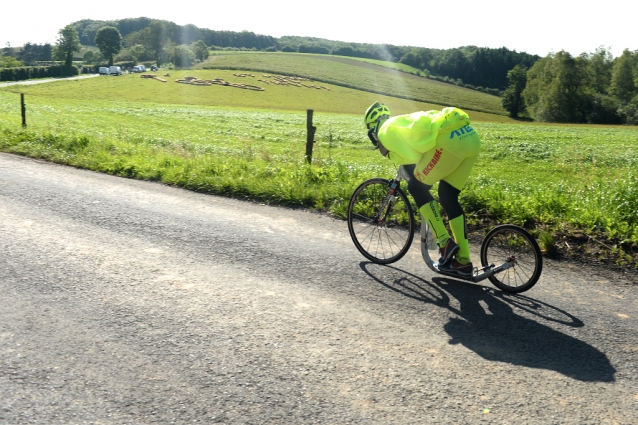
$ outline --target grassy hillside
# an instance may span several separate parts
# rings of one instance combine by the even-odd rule
[[[501,99],[496,96],[432,80],[416,75],[368,62],[341,57],[324,55],[273,53],[238,53],[232,54],[214,55],[197,67],[208,69],[236,69],[271,72],[308,77],[318,81],[357,89],[369,92],[414,100],[421,102],[446,106],[456,106],[464,109],[502,115],[506,114],[501,105]]]
[[[305,84],[324,88],[312,88],[301,86],[274,84],[274,77],[265,77],[263,73],[254,72],[250,73],[224,70],[200,70],[169,71],[170,77],[163,76],[167,71],[155,73],[168,81],[164,83],[156,80],[140,78],[140,74],[130,74],[117,77],[103,77],[71,81],[62,81],[41,85],[23,86],[9,88],[10,91],[25,93],[29,96],[43,97],[53,99],[69,99],[91,101],[101,101],[144,102],[160,104],[176,104],[238,107],[304,111],[310,109],[320,112],[361,115],[370,104],[377,100],[385,102],[394,114],[408,113],[417,110],[440,109],[441,105],[408,100],[389,96],[384,96],[331,84],[308,81],[300,81]],[[254,91],[219,85],[198,86],[175,83],[175,79],[181,79],[186,76],[193,76],[199,79],[221,79],[228,82],[252,85],[262,87],[265,91]],[[506,116],[469,111],[473,121],[514,122]],[[251,74],[242,78],[233,74]]]

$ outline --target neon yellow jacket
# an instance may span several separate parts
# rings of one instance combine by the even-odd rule
[[[440,111],[432,110],[415,112],[411,114],[392,117],[384,122],[380,128],[378,134],[379,139],[383,145],[389,152],[388,156],[396,165],[417,164],[425,152],[435,148],[437,136],[453,131],[470,124],[469,116],[462,110],[450,106]]]

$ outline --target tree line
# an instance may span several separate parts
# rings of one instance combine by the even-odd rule
[[[55,46],[26,43],[18,54],[7,45],[0,57],[0,67],[12,67],[55,59],[70,67],[75,55],[84,46],[95,46],[98,50],[86,50],[82,59],[87,63],[153,61],[159,65],[170,62],[179,67],[187,67],[208,57],[209,49],[256,50],[327,54],[382,60],[405,64],[417,68],[422,75],[494,94],[503,94],[503,106],[512,117],[525,117],[548,122],[602,123],[614,124],[621,123],[638,124],[638,53],[625,50],[620,57],[614,59],[609,50],[601,47],[595,52],[574,57],[563,51],[543,57],[501,48],[497,49],[468,46],[451,49],[436,49],[382,44],[348,43],[317,38],[289,36],[277,38],[255,34],[247,31],[237,32],[202,29],[192,25],[179,26],[171,22],[144,18],[133,18],[114,21],[82,20],[60,29]]]
[[[550,54],[536,62],[530,67],[516,66],[507,73],[509,84],[503,95],[503,106],[512,117],[528,117],[538,121],[572,123],[626,124],[638,124],[638,51],[633,52],[627,49],[618,57],[614,59],[608,48],[600,47],[594,52],[582,54],[576,57],[565,51]]]
[[[197,59],[198,54],[191,46],[200,41],[211,49],[238,49],[328,54],[382,60],[401,63],[415,67],[425,75],[442,78],[447,77],[447,81],[476,88],[491,88],[498,92],[507,87],[507,72],[518,64],[529,67],[541,57],[504,48],[496,49],[468,46],[455,49],[434,49],[384,44],[352,43],[309,37],[286,36],[278,38],[249,32],[217,31],[189,25],[180,26],[172,22],[147,18],[131,18],[122,20],[106,21],[81,20],[72,24],[77,30],[82,44],[88,46],[96,46],[95,39],[98,31],[105,26],[117,28],[121,35],[123,47],[127,50],[139,45],[144,49],[138,56],[144,60],[153,60],[163,62],[172,61],[176,57],[175,50],[176,46],[185,46],[191,49],[191,54],[183,47],[178,48],[182,57],[187,56]],[[136,58],[129,55],[123,60],[131,60]]]
[[[326,54],[382,60],[406,64],[419,69],[419,74],[443,81],[500,95],[507,85],[507,72],[517,65],[529,67],[540,57],[508,50],[504,48],[499,49],[481,48],[470,46],[446,50],[384,44],[352,43],[309,37],[288,36],[277,38],[248,32],[218,31],[187,25],[181,26],[172,22],[141,17],[109,21],[82,20],[69,24],[76,30],[78,43],[86,49],[81,59],[88,64],[123,62],[152,61],[159,64],[171,62],[178,66],[189,66],[197,60],[204,60],[208,55],[208,49],[257,50]],[[68,46],[56,44],[51,53],[53,59],[68,61],[60,51],[68,51]],[[99,32],[108,27],[111,37],[107,44],[97,42]],[[62,36],[65,43],[73,37]]]

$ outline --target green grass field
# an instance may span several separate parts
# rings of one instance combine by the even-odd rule
[[[128,177],[151,180],[208,193],[247,198],[269,203],[315,208],[343,218],[350,194],[362,180],[377,176],[391,177],[397,169],[370,147],[361,120],[362,113],[373,100],[384,100],[396,114],[441,106],[382,96],[321,82],[322,89],[263,84],[263,92],[220,86],[188,86],[172,81],[185,75],[259,85],[262,75],[252,71],[253,77],[237,77],[227,70],[170,71],[166,83],[130,75],[0,88],[0,150]],[[480,222],[483,217],[521,224],[533,230],[536,235],[588,234],[617,246],[619,262],[636,263],[627,253],[638,246],[638,198],[637,151],[638,129],[630,127],[521,124],[500,115],[468,111],[483,141],[483,151],[461,200],[473,221]],[[305,164],[306,114],[307,108],[315,109],[316,141],[312,165]],[[28,129],[21,129],[19,92],[26,93]]]
[[[348,58],[324,55],[274,53],[270,54],[236,53],[237,54],[214,55],[207,61],[199,65],[198,68],[238,69],[258,71],[267,70],[278,73],[310,77],[318,81],[335,84],[379,94],[387,94],[427,103],[448,106],[454,106],[478,112],[506,115],[499,97],[476,91],[432,80],[419,76],[396,70],[390,67]]]

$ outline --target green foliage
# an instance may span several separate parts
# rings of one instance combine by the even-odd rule
[[[79,75],[79,69],[75,66],[56,65],[52,66],[32,67],[4,68],[0,68],[0,81],[19,81],[37,78],[65,77],[70,76]]]
[[[0,56],[0,68],[12,68],[21,67],[23,66],[23,62],[11,56]]]
[[[200,61],[202,61],[208,58],[209,56],[209,52],[208,47],[204,41],[203,40],[199,40],[191,46],[196,59]]]
[[[145,49],[143,48],[145,47],[140,44],[136,44],[129,48],[129,53],[131,57],[133,62],[138,63],[140,59],[144,53]]]
[[[28,66],[34,65],[38,61],[52,61],[52,46],[48,43],[40,45],[27,42],[23,45],[18,57]]]
[[[606,95],[599,94],[595,95],[591,104],[589,112],[587,116],[587,120],[589,123],[608,124],[615,124],[620,123],[621,117],[619,110],[620,103],[616,98]]]
[[[510,117],[517,118],[522,113],[526,112],[526,108],[522,93],[525,88],[527,81],[527,69],[518,65],[508,72],[507,76],[509,84],[503,95],[502,106],[508,113]]]
[[[58,32],[58,37],[56,41],[56,46],[54,50],[54,58],[57,60],[63,61],[67,67],[72,66],[73,58],[74,53],[80,51],[81,47],[79,39],[78,33],[75,27],[71,25],[67,25]]]
[[[334,113],[334,102],[328,102],[326,112],[315,111],[314,122],[317,128],[312,166],[305,163],[305,110],[301,101],[297,112],[207,106],[211,99],[228,96],[219,100],[220,104],[241,95],[243,91],[229,88],[195,87],[173,84],[181,97],[167,94],[170,83],[164,84],[130,75],[119,78],[88,79],[71,84],[55,83],[27,88],[29,127],[26,132],[21,129],[17,95],[0,90],[0,150],[23,154],[127,177],[154,180],[203,192],[250,198],[266,202],[322,209],[343,217],[351,191],[364,179],[375,176],[390,176],[396,171],[394,166],[372,150],[361,127],[361,114],[342,115]],[[638,244],[638,224],[634,212],[638,207],[638,151],[635,146],[637,130],[631,128],[558,126],[531,124],[502,124],[478,122],[472,112],[473,125],[481,135],[483,147],[472,178],[462,193],[462,202],[470,216],[487,214],[497,219],[547,231],[565,226]],[[296,88],[280,86],[280,102],[293,98]],[[178,101],[194,103],[194,96],[203,97],[200,106],[178,105]],[[301,97],[307,101],[323,92],[311,90]],[[332,86],[336,99],[347,99],[347,94]],[[230,81],[232,73],[218,75]],[[175,103],[161,105],[158,99]],[[368,105],[367,99],[360,98],[358,102]],[[264,95],[268,92],[256,92],[249,95]],[[241,98],[244,103],[252,98],[248,96]]]
[[[611,83],[609,89],[609,93],[620,101],[621,103],[626,104],[638,93],[638,89],[634,81],[635,76],[634,72],[635,64],[635,60],[634,55],[627,49],[625,49],[620,57],[615,62],[612,71]]]
[[[159,66],[163,63],[164,55],[164,51],[167,45],[169,38],[164,22],[155,20],[157,21],[152,21],[146,29],[145,40],[145,47],[151,54]]]
[[[172,61],[174,65],[181,68],[185,68],[190,67],[193,63],[195,59],[195,54],[187,46],[183,45],[173,47],[173,52]]]
[[[603,95],[608,94],[608,88],[611,82],[611,72],[613,64],[613,57],[610,50],[603,47],[598,47],[594,53],[587,55],[588,64],[587,68],[589,75],[591,89],[596,93]]]
[[[627,124],[638,125],[638,94],[632,100],[625,105],[618,109],[618,113],[622,116]]]
[[[95,43],[104,58],[108,60],[109,67],[113,65],[113,57],[120,52],[122,48],[122,40],[120,32],[117,28],[110,26],[105,26],[98,30],[95,37]]]
[[[577,123],[586,122],[587,116],[593,97],[588,84],[586,67],[583,58],[573,58],[569,53],[562,51],[555,54],[551,54],[535,63],[527,75],[527,85],[523,93],[528,111],[536,120],[550,122],[573,122]]]

